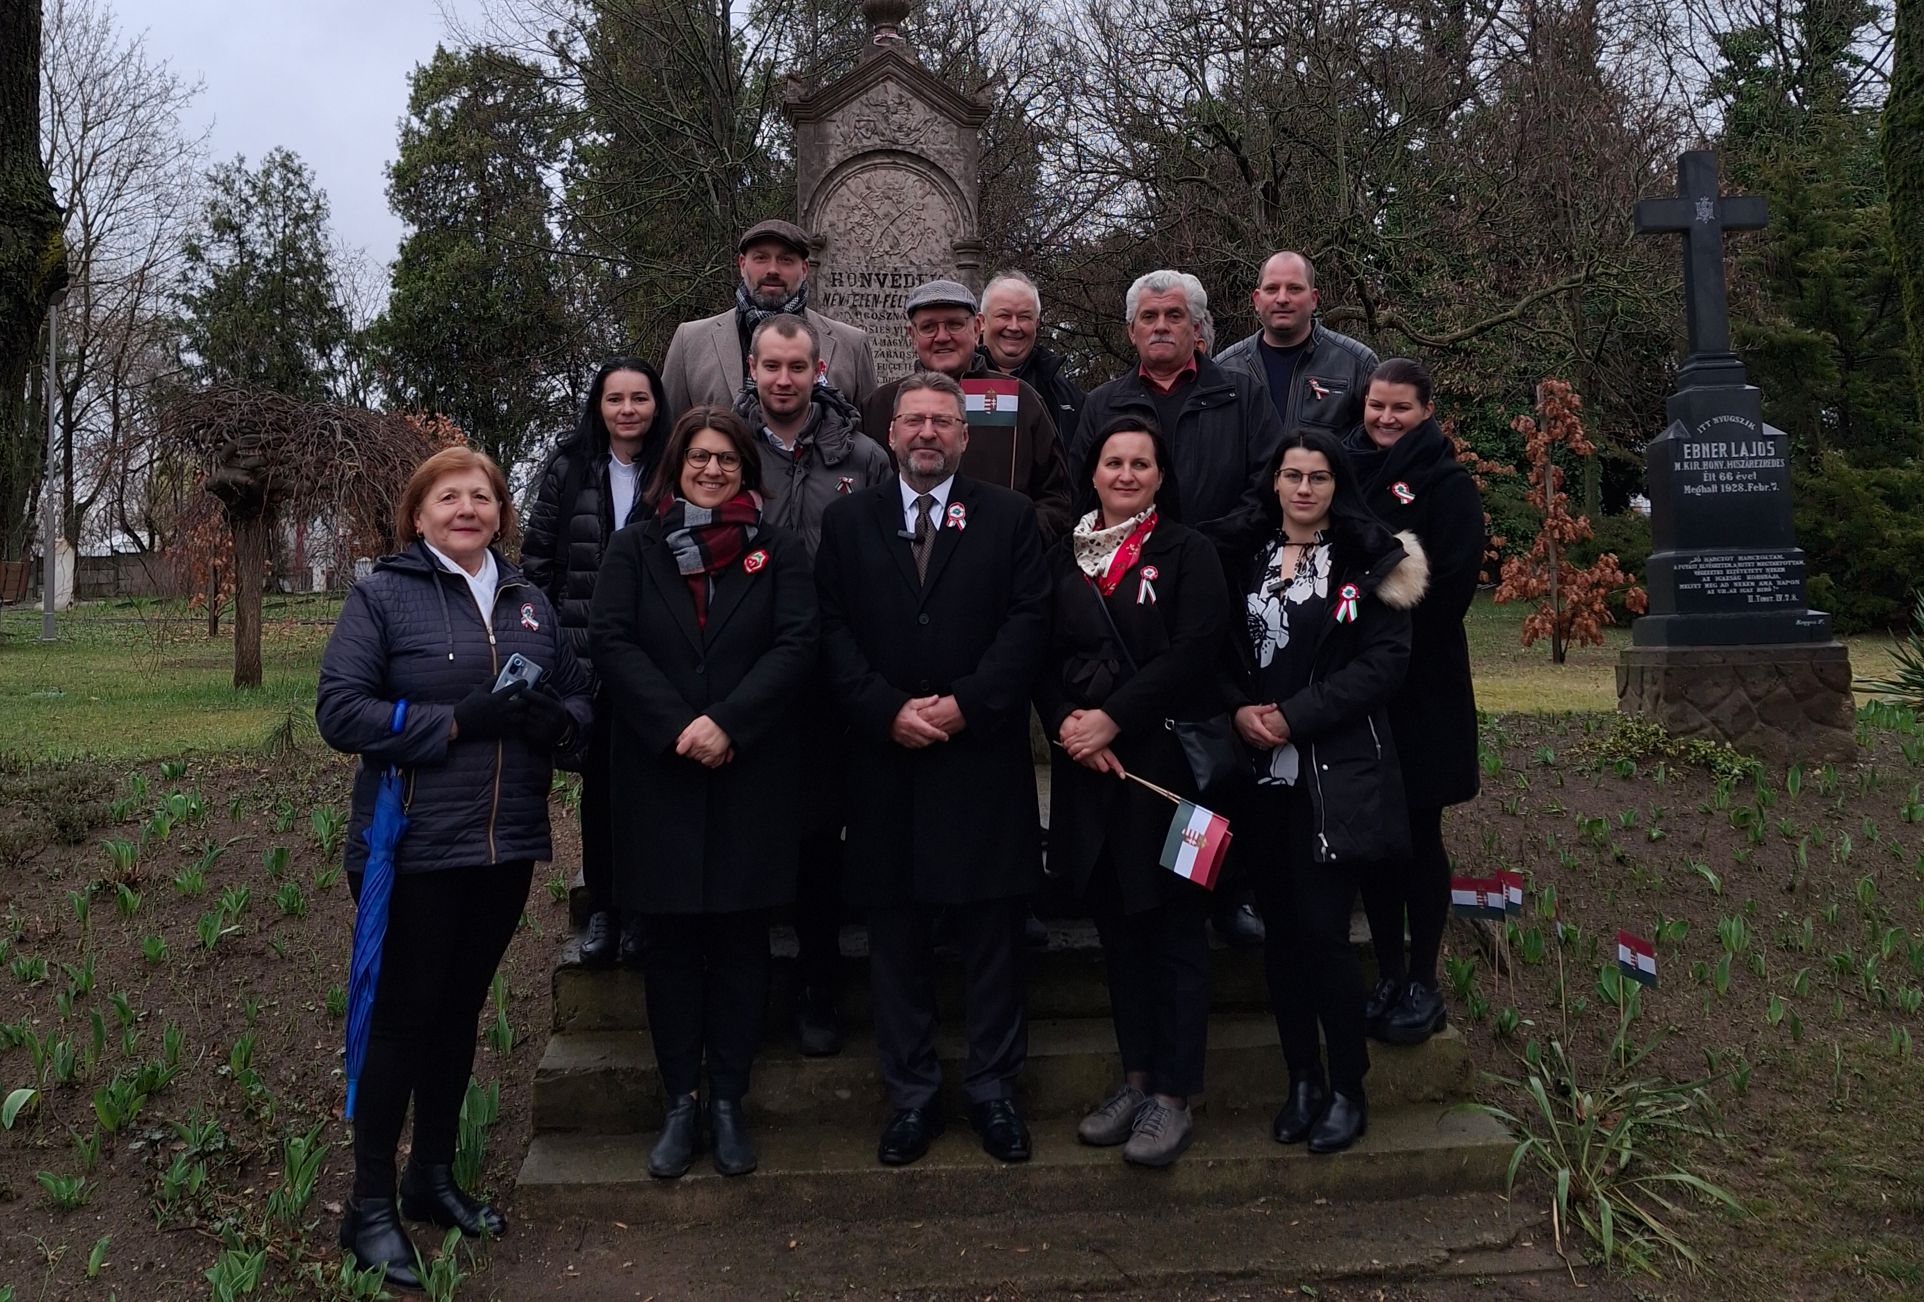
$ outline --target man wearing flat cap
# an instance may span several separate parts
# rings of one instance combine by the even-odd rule
[[[961,475],[1018,491],[1032,502],[1045,545],[1066,534],[1074,522],[1067,467],[1048,401],[1027,383],[993,367],[978,347],[980,337],[977,299],[967,287],[953,280],[929,280],[911,292],[906,302],[907,331],[918,360],[918,371],[941,373],[961,384],[967,403],[968,441],[960,463]],[[862,403],[865,431],[888,430],[902,377],[880,387]]]
[[[868,337],[862,329],[831,319],[809,308],[809,239],[801,227],[773,218],[750,227],[739,240],[734,307],[715,316],[683,323],[676,330],[662,367],[663,383],[672,411],[685,411],[695,404],[714,404],[732,408],[743,388],[749,346],[757,325],[783,314],[806,318],[819,340],[826,381],[859,406],[876,389],[877,375]]]

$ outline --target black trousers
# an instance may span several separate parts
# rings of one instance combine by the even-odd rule
[[[934,928],[938,912],[944,923],[943,936],[961,950],[968,1052],[963,1079],[964,1093],[971,1104],[1010,1098],[1027,1054],[1027,1029],[1020,935],[1027,900],[999,900],[938,907],[914,905],[872,910],[868,916],[872,1005],[881,1072],[893,1108],[932,1107],[943,1083],[934,1039],[937,1019],[933,977]]]
[[[1435,988],[1441,941],[1450,908],[1450,865],[1442,834],[1443,811],[1439,808],[1412,808],[1408,815],[1413,853],[1408,860],[1377,865],[1363,875],[1362,894],[1381,975],[1398,980],[1413,979]],[[1404,920],[1407,915],[1410,954],[1406,966],[1403,949]]]
[[[1350,939],[1350,916],[1358,891],[1358,874],[1348,866],[1316,863],[1313,851],[1313,812],[1307,792],[1300,784],[1292,787],[1261,786],[1245,803],[1245,818],[1254,849],[1251,875],[1266,922],[1265,970],[1281,1045],[1291,1077],[1323,1078],[1318,1034],[1328,1048],[1328,1080],[1333,1087],[1358,1097],[1368,1064],[1362,1006],[1365,996],[1361,961]],[[1236,842],[1244,842],[1245,828],[1236,828]]]
[[[534,867],[531,860],[504,864],[398,875],[394,883],[367,1050],[353,1117],[356,1198],[394,1198],[396,1183],[396,1151],[411,1097],[414,1108],[412,1160],[427,1165],[453,1162],[460,1107],[473,1069],[478,1017],[499,964],[525,908]],[[349,884],[358,903],[363,878],[352,875]]]
[[[1114,898],[1092,891],[1090,903],[1105,957],[1112,1016],[1124,1073],[1146,1073],[1150,1092],[1185,1098],[1202,1092],[1209,1012],[1208,945],[1205,924],[1212,896],[1196,887],[1177,898],[1140,913],[1125,914],[1113,908]]]
[[[605,721],[605,711],[612,708],[603,698],[595,703],[597,719],[581,758],[581,797],[579,805],[583,880],[594,911],[611,910],[615,907],[613,889],[613,840],[612,833],[613,799],[611,764],[612,746],[611,729]]]
[[[753,1060],[760,1044],[769,976],[768,909],[702,914],[647,914],[642,917],[643,967],[649,1026],[665,1090],[671,1099],[698,1093],[705,1060],[712,1099],[740,1102],[748,1091]]]
[[[843,845],[839,829],[805,835],[800,839],[797,884],[793,915],[797,935],[799,975],[803,986],[832,1000],[839,994],[842,981],[842,967],[839,944],[840,932],[845,912],[841,889]]]

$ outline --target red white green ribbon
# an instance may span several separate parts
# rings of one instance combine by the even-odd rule
[[[1339,600],[1334,613],[1335,620],[1340,623],[1355,622],[1359,617],[1359,605],[1360,591],[1354,583],[1346,584],[1340,589]]]

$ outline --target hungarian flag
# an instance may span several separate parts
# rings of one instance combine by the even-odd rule
[[[971,427],[995,426],[1014,427],[1017,423],[1021,382],[1014,378],[984,378],[963,379],[960,383],[965,395],[967,420]]]
[[[1453,877],[1451,881],[1451,901],[1453,910],[1460,916],[1479,918],[1503,919],[1507,913],[1504,888],[1498,880],[1491,878]]]
[[[1653,943],[1626,930],[1619,930],[1617,941],[1618,965],[1621,973],[1645,986],[1652,987],[1657,986],[1657,965]]]
[[[1524,904],[1524,878],[1521,872],[1507,870],[1496,873],[1495,880],[1502,886],[1506,912],[1512,914],[1521,914]]]
[[[1161,866],[1207,889],[1212,889],[1231,839],[1228,821],[1220,815],[1185,800],[1179,804],[1170,826],[1160,858]]]

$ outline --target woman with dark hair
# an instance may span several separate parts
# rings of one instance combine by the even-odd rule
[[[1448,912],[1450,866],[1442,835],[1443,808],[1472,799],[1479,790],[1476,706],[1464,620],[1473,598],[1485,548],[1484,510],[1476,485],[1434,418],[1431,376],[1420,364],[1407,359],[1388,359],[1377,365],[1365,394],[1363,427],[1351,435],[1346,448],[1365,498],[1382,519],[1420,538],[1431,569],[1428,592],[1412,613],[1412,647],[1409,674],[1388,709],[1399,752],[1423,757],[1405,773],[1411,853],[1384,860],[1365,878],[1362,891],[1381,977],[1364,1006],[1369,1034],[1390,1044],[1417,1045],[1444,1028],[1447,1010],[1438,985],[1439,950]],[[1409,940],[1407,963],[1403,944],[1406,915]]]
[[[1366,866],[1408,851],[1401,775],[1385,712],[1409,664],[1410,610],[1421,598],[1428,578],[1422,548],[1411,535],[1392,535],[1364,504],[1338,440],[1318,430],[1286,434],[1269,472],[1281,506],[1282,526],[1259,553],[1244,584],[1245,626],[1231,688],[1237,732],[1258,753],[1258,791],[1246,802],[1237,842],[1263,847],[1266,861],[1251,866],[1267,927],[1265,972],[1290,1080],[1288,1100],[1273,1122],[1273,1138],[1324,1154],[1347,1148],[1366,1131],[1364,997],[1361,964],[1348,936],[1351,910]],[[1319,1034],[1329,1053],[1327,1079],[1319,1050]]]
[[[718,1172],[743,1175],[757,1166],[741,1110],[761,1032],[767,982],[769,911],[793,900],[800,824],[798,775],[806,764],[796,710],[815,665],[817,630],[814,581],[803,539],[762,520],[760,453],[741,419],[724,407],[698,405],[675,423],[648,491],[646,519],[613,539],[595,595],[590,644],[613,711],[612,777],[623,798],[611,826],[617,902],[640,920],[648,1022],[668,1104],[664,1128],[648,1159],[651,1175],[670,1179],[686,1172],[703,1145],[702,1073],[708,1076],[706,1120]]]
[[[339,1239],[361,1267],[384,1267],[391,1287],[421,1288],[416,1252],[398,1218],[427,1221],[474,1236],[505,1232],[502,1214],[465,1193],[452,1176],[459,1111],[472,1070],[478,1013],[527,901],[534,861],[552,857],[548,798],[555,755],[572,753],[591,723],[588,682],[544,594],[494,551],[494,541],[513,530],[513,509],[500,467],[484,455],[461,446],[433,454],[413,473],[396,511],[402,549],[353,586],[323,655],[315,721],[330,747],[362,756],[353,789],[344,863],[358,904],[378,789],[390,767],[402,770],[408,823],[394,850],[395,871],[369,1038],[353,1116],[355,1178]],[[514,656],[543,670],[533,690],[518,681],[497,691],[499,675]],[[396,1148],[412,1099],[413,1148],[396,1197]]]
[[[620,356],[603,363],[594,376],[574,432],[559,443],[538,475],[522,542],[522,570],[554,603],[575,653],[586,661],[590,610],[600,569],[613,534],[639,515],[634,510],[658,463],[664,434],[674,423],[656,368],[638,357]],[[606,701],[598,701],[597,723],[581,758],[581,863],[591,909],[581,938],[580,957],[586,967],[603,967],[620,957],[631,964],[639,961],[639,942],[634,926],[618,926],[614,910],[609,833],[612,804]]]
[[[1049,555],[1053,600],[1051,654],[1035,692],[1038,715],[1059,746],[1052,751],[1049,854],[1053,871],[1077,885],[1096,921],[1108,969],[1110,999],[1124,1080],[1078,1127],[1082,1143],[1123,1146],[1123,1158],[1138,1165],[1165,1166],[1180,1156],[1194,1137],[1188,1099],[1202,1091],[1209,1000],[1206,890],[1161,867],[1159,857],[1172,810],[1166,801],[1120,776],[1125,770],[1192,799],[1198,794],[1180,742],[1168,723],[1222,715],[1221,695],[1205,669],[1216,661],[1229,623],[1229,604],[1218,553],[1199,533],[1159,516],[1154,502],[1169,461],[1160,432],[1146,418],[1122,416],[1101,429],[1092,446],[1084,515]]]

